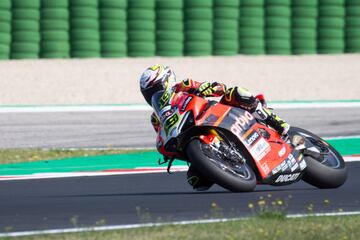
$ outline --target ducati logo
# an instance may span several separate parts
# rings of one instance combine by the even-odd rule
[[[290,174],[280,175],[275,181],[275,183],[279,183],[286,182],[294,181],[295,180],[299,177],[300,173],[296,173],[294,174]]]

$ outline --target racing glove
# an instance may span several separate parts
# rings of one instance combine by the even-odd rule
[[[203,83],[199,86],[198,91],[200,94],[200,96],[211,96],[215,91],[215,90],[212,85],[212,84],[209,83],[209,82],[205,82]]]

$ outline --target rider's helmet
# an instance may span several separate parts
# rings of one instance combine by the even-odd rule
[[[157,91],[165,90],[170,87],[175,83],[176,79],[175,74],[170,67],[161,65],[155,65],[146,69],[142,74],[140,80],[140,88],[143,95],[149,105],[151,105],[151,99],[154,93],[159,92]]]

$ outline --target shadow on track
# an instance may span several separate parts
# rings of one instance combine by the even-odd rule
[[[240,193],[232,192],[225,190],[221,191],[193,192],[144,192],[130,193],[126,193],[92,194],[84,194],[66,195],[60,196],[66,198],[88,197],[122,197],[143,196],[166,196],[187,195],[202,195],[223,194],[238,194],[255,195],[258,193],[271,193],[275,192],[300,191],[312,191],[317,189],[313,187],[309,187],[307,188],[296,188],[292,189],[288,188],[284,189],[273,189],[269,190],[267,189],[257,190],[253,192],[244,192]],[[55,196],[50,196],[53,197],[57,197]]]

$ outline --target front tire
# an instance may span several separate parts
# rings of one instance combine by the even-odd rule
[[[211,154],[215,151],[207,151],[206,147],[210,147],[209,145],[196,138],[189,142],[187,146],[186,151],[188,158],[193,165],[204,175],[210,180],[227,189],[234,192],[248,192],[253,191],[256,185],[256,178],[254,173],[252,169],[245,163],[239,163],[239,168],[242,168],[243,174],[236,174],[236,172],[221,159],[214,154]]]
[[[291,127],[289,134],[291,136],[298,134],[302,136],[306,139],[307,143],[313,144],[316,148],[320,150],[324,150],[328,151],[328,154],[324,156],[324,159],[316,159],[310,156],[303,156],[307,164],[307,168],[303,178],[304,181],[312,185],[322,189],[331,188],[335,188],[339,187],[344,184],[347,178],[347,171],[344,160],[340,154],[332,146],[327,143],[322,139],[316,135],[306,130],[299,128],[295,127]]]

